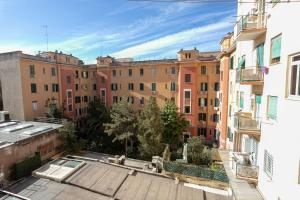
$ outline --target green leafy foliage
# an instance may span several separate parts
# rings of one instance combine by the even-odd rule
[[[149,100],[148,104],[144,107],[139,116],[138,121],[138,139],[140,143],[139,146],[139,150],[142,157],[149,158],[156,155],[161,155],[163,150],[164,146],[162,143],[163,126],[163,122],[161,118],[161,115],[160,110],[158,106],[154,97],[150,97]]]
[[[78,137],[76,134],[76,128],[73,122],[71,121],[63,120],[63,127],[59,129],[60,138],[63,142],[64,149],[67,151],[74,152],[81,151],[79,150],[83,149],[85,141],[79,138]]]
[[[200,137],[192,137],[188,139],[188,162],[191,163],[198,165],[205,165],[209,166],[212,163],[211,152],[205,145],[204,146]]]
[[[90,102],[88,108],[87,116],[86,120],[87,126],[86,136],[87,142],[86,147],[88,150],[105,153],[112,154],[119,154],[121,151],[121,144],[118,142],[112,142],[113,138],[113,136],[109,136],[104,132],[105,128],[104,124],[110,122],[110,116],[109,109],[98,99],[95,100]]]
[[[182,134],[183,131],[187,128],[188,124],[188,123],[184,118],[182,114],[178,113],[178,109],[174,102],[170,101],[168,102],[167,102],[162,111],[162,119],[164,124],[163,141],[165,143],[169,144],[173,146],[178,145],[180,142],[180,138]]]
[[[120,141],[120,142],[125,144],[125,148],[126,156],[128,152],[127,149],[127,144],[128,140],[130,140],[132,145],[132,139],[136,136],[137,130],[137,120],[135,111],[133,109],[132,104],[127,102],[127,98],[123,96],[122,100],[117,103],[113,104],[110,114],[111,122],[107,123],[104,124],[105,130],[105,131],[109,136],[113,136],[113,142],[116,141]]]
[[[37,154],[34,156],[26,159],[21,162],[14,164],[12,168],[12,178],[15,180],[17,180],[21,178],[29,175],[36,169],[41,166],[41,158],[39,154]]]

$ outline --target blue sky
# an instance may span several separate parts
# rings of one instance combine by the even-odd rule
[[[236,3],[226,3],[222,4],[210,3],[167,3],[141,2],[122,0],[0,0],[0,52],[19,50],[32,54],[46,50],[46,38],[44,25],[48,25],[49,51],[57,50],[72,54],[82,59],[87,63],[95,63],[95,57],[103,55],[111,55],[117,57],[132,57],[138,60],[148,59],[175,58],[178,50],[196,47],[201,51],[219,50],[219,42],[223,36],[233,28],[236,12]]]

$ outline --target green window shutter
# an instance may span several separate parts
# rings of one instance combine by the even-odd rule
[[[256,95],[255,98],[256,104],[261,104],[261,95]]]
[[[234,59],[233,55],[230,59],[230,69],[233,69],[234,65]]]
[[[277,118],[277,105],[278,97],[274,96],[269,96],[268,99],[269,97],[268,108],[267,117],[271,119],[276,120]]]
[[[282,35],[278,36],[277,37],[272,39],[271,46],[272,44],[271,51],[271,59],[279,58],[280,57],[281,49],[281,36]]]
[[[246,68],[245,67],[245,57],[243,56],[239,58],[238,67],[237,66],[238,70]]]
[[[240,93],[240,108],[242,108],[243,110],[244,106],[244,97],[243,93]]]
[[[264,44],[259,44],[261,45],[258,45],[256,49],[257,55],[257,63],[259,67],[265,66],[264,65]]]

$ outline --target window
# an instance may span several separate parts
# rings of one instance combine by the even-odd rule
[[[156,90],[156,83],[152,83],[151,86],[152,93],[153,92],[157,91]]]
[[[184,92],[185,96],[185,99],[190,99],[191,97],[191,91],[189,90],[185,90],[185,94]]]
[[[88,96],[84,96],[84,102],[88,102]]]
[[[142,67],[140,70],[140,76],[143,76],[144,75],[144,71]]]
[[[56,68],[52,67],[51,70],[51,72],[52,76],[56,76]]]
[[[93,71],[93,78],[96,78],[96,71]]]
[[[271,178],[273,174],[273,156],[266,150],[264,150],[264,172]]]
[[[291,60],[290,75],[290,77],[289,94],[295,96],[300,96],[300,55],[295,55],[297,56],[293,56]]]
[[[134,97],[128,97],[127,100],[128,102],[134,104]]]
[[[260,44],[256,47],[257,62],[257,66],[262,67],[264,66],[264,43]]]
[[[207,132],[206,128],[198,128],[198,136],[202,136],[206,137],[207,133]]]
[[[33,78],[35,77],[35,66],[34,65],[30,65],[29,67],[30,77]]]
[[[37,111],[38,109],[38,102],[36,101],[32,101],[32,111]]]
[[[206,107],[207,105],[207,98],[199,98],[198,101],[198,105],[202,107]]]
[[[57,84],[52,84],[52,92],[59,92],[59,85]]]
[[[132,83],[128,83],[128,89],[129,91],[133,91],[134,89],[134,84]]]
[[[277,118],[277,105],[278,97],[274,96],[268,96],[268,101],[267,114],[267,118],[270,119],[276,120]]]
[[[71,76],[66,76],[66,80],[67,84],[70,84],[71,82]]]
[[[37,87],[35,83],[31,83],[31,93],[37,93]]]
[[[95,84],[93,84],[93,90],[96,91],[97,89],[97,85]]]
[[[277,63],[280,62],[281,46],[281,34],[277,36],[272,39],[271,40],[271,64]]]
[[[72,91],[71,90],[67,90],[67,98],[72,98]]]
[[[216,74],[220,74],[220,65],[216,65]]]
[[[217,114],[213,114],[212,117],[212,121],[215,122],[219,122],[219,115]]]
[[[185,89],[184,92],[184,113],[187,114],[191,114],[191,90],[189,89]]]
[[[141,97],[140,100],[140,104],[143,105],[144,103],[144,97]]]
[[[208,89],[208,84],[204,82],[200,84],[202,85],[199,87],[201,87],[200,90],[203,91],[207,91]]]
[[[176,74],[176,68],[175,67],[171,67],[171,74],[174,75]]]
[[[191,74],[185,74],[185,81],[186,83],[190,83],[191,81]]]
[[[43,74],[47,73],[46,72],[45,67],[43,67]]]
[[[201,73],[202,75],[206,75],[206,66],[201,66]]]
[[[75,77],[78,78],[79,78],[79,71],[77,69],[75,72]]]
[[[111,90],[113,91],[117,91],[118,89],[118,85],[116,83],[112,83],[111,86]]]
[[[219,91],[220,90],[220,86],[219,82],[215,82],[214,86],[214,90],[217,91]]]
[[[176,82],[171,82],[171,88],[170,86],[171,90],[172,91],[176,91]]]
[[[72,112],[73,110],[73,106],[74,105],[70,104],[67,106],[68,112]]]
[[[199,113],[198,116],[198,120],[201,121],[206,121],[206,113]]]
[[[79,87],[79,85],[77,84],[75,84],[75,90],[78,91]]]
[[[156,68],[154,67],[152,68],[151,69],[151,73],[153,77],[156,76]]]
[[[219,99],[217,98],[215,98],[215,102],[214,107],[219,107],[220,103]]]
[[[128,76],[132,76],[132,69],[128,69]]]
[[[113,77],[116,77],[116,70],[112,70],[112,73]]]
[[[81,103],[81,97],[80,96],[76,96],[75,99],[75,103]]]
[[[144,91],[144,84],[142,83],[140,83],[140,91]]]
[[[113,103],[117,103],[118,101],[118,96],[113,96]]]
[[[82,71],[82,77],[84,78],[88,78],[88,71]]]
[[[44,86],[44,90],[47,91],[48,91],[48,85],[46,83]]]

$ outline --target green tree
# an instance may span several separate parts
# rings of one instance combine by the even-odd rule
[[[209,166],[211,164],[212,160],[211,152],[203,143],[202,139],[199,137],[192,137],[188,139],[188,162],[191,163],[198,165],[205,165]]]
[[[95,100],[90,102],[88,107],[87,118],[87,137],[86,135],[87,141],[87,149],[90,149],[94,151],[99,151],[103,152],[104,151],[106,152],[108,148],[113,148],[112,143],[112,138],[107,135],[104,131],[105,130],[104,123],[108,123],[110,122],[110,118],[109,111],[103,103],[98,99]]]
[[[63,120],[63,121],[62,125],[64,126],[59,129],[60,139],[62,140],[65,151],[76,152],[82,149],[84,145],[84,141],[81,139],[76,135],[76,128],[73,122],[71,121]]]
[[[105,132],[110,136],[114,136],[113,142],[118,140],[119,141],[125,145],[125,151],[127,157],[128,151],[128,140],[130,140],[131,144],[133,143],[133,139],[136,135],[137,129],[137,121],[136,114],[133,108],[131,103],[127,102],[127,98],[122,96],[122,100],[117,103],[113,104],[110,114],[111,120],[111,122],[107,123],[104,124],[105,128]]]
[[[149,100],[148,104],[144,107],[139,116],[138,123],[138,131],[139,129],[138,139],[140,143],[139,147],[139,151],[142,157],[146,158],[150,158],[155,155],[161,155],[163,151],[164,146],[162,143],[163,126],[163,122],[161,118],[161,113],[159,108],[154,97],[150,97]]]
[[[187,128],[188,124],[188,123],[183,116],[183,115],[178,112],[178,108],[177,107],[173,101],[168,101],[164,107],[162,111],[162,119],[164,123],[163,142],[175,146],[173,145],[178,145],[180,142],[180,137],[182,136],[182,132]]]

